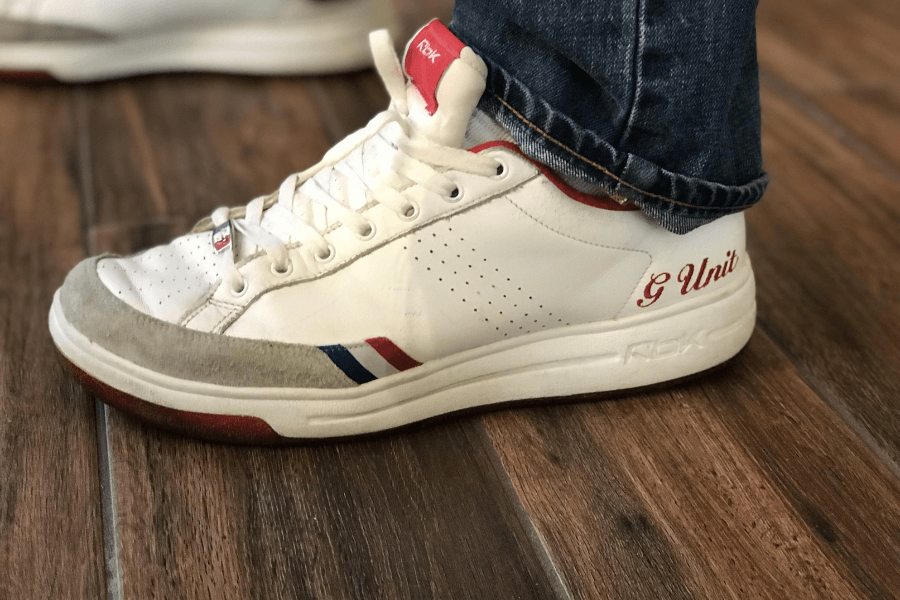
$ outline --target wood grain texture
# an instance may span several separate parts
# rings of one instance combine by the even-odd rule
[[[125,597],[156,598],[497,598],[554,598],[554,592],[504,488],[471,421],[356,442],[274,450],[203,444],[148,430],[122,414],[113,413],[112,444],[115,449]]]
[[[0,275],[3,282],[0,288],[0,598],[99,598],[105,593],[94,404],[63,370],[47,330],[47,316],[52,296],[67,271],[82,257],[79,182],[76,173],[77,132],[72,119],[70,95],[66,89],[52,86],[0,86]]]
[[[780,95],[764,90],[764,154],[774,182],[763,207],[748,214],[751,229],[750,250],[757,273],[762,327],[783,347],[809,384],[892,461],[895,469],[900,459],[900,415],[897,411],[897,399],[900,394],[900,283],[900,243],[896,234],[900,221],[900,179],[877,168]]]
[[[900,598],[899,484],[846,425],[803,383],[786,358],[764,334],[757,332],[747,349],[725,369],[669,391],[625,396],[619,400],[496,414],[485,420],[488,433],[574,598]]]
[[[900,39],[897,35],[900,12],[897,3],[892,0],[868,0],[861,2],[826,0],[804,0],[800,2],[779,2],[775,0],[761,0],[758,11],[758,29],[764,33],[760,36],[759,51],[761,65],[782,74],[785,79],[805,91],[822,91],[843,80],[861,83],[873,83],[895,78],[900,71]],[[766,42],[774,38],[778,40],[777,47],[766,46]],[[798,67],[803,65],[814,65],[810,72]]]
[[[555,592],[530,532],[491,457],[488,446],[471,421],[363,442],[279,450],[263,450],[197,443],[158,433],[112,410],[109,442],[112,450],[125,598],[496,598],[552,598]],[[146,77],[135,116],[121,115],[133,109],[108,101],[116,86],[104,87],[88,98],[93,156],[113,156],[125,135],[109,134],[108,124],[147,136],[143,145],[154,149],[152,169],[132,169],[130,188],[139,192],[111,201],[119,172],[97,162],[93,170],[98,197],[96,223],[110,235],[94,238],[118,249],[141,242],[126,216],[147,208],[128,206],[152,196],[156,185],[166,201],[154,206],[152,215],[172,223],[220,204],[225,193],[244,192],[241,203],[276,187],[283,177],[316,161],[330,144],[366,123],[387,97],[371,73],[308,80],[269,80],[249,87],[243,79],[209,76],[193,81],[190,94],[168,79],[158,84]],[[209,122],[184,135],[185,119],[196,121],[194,108],[214,106]],[[190,188],[210,181],[209,197]],[[149,124],[140,128],[128,125],[128,119]]]
[[[788,39],[778,34],[767,26],[761,26],[758,32],[759,55],[764,83],[794,100],[808,116],[813,117],[828,129],[828,134],[836,139],[855,144],[855,150],[862,151],[873,167],[886,165],[896,175],[900,170],[900,71],[872,81],[861,81],[850,75],[838,73],[833,66],[821,57],[803,53],[807,48],[790,46]],[[853,53],[853,45],[846,51]],[[894,28],[900,31],[900,22]]]
[[[897,265],[900,249],[896,233],[900,220],[900,114],[898,38],[900,11],[896,3],[874,0],[855,4],[815,1],[786,6],[767,1],[760,4],[760,61],[763,74],[764,159],[774,181],[765,201],[770,210],[750,212],[751,244],[760,278],[766,329],[791,357],[806,380],[885,459],[896,475],[900,473],[900,415],[895,408],[900,386],[897,307],[900,300]],[[826,40],[812,40],[808,25],[818,23]]]
[[[811,1],[787,4],[764,0],[760,3],[758,31],[759,62],[765,79],[775,79],[784,88],[795,91],[809,114],[826,123],[830,129],[829,134],[839,139],[851,138],[860,147],[868,147],[880,156],[870,162],[884,161],[900,173],[900,42],[896,33],[900,30],[900,8],[892,0],[869,0],[860,3]],[[821,28],[817,31],[810,28],[813,24]]]
[[[887,467],[858,437],[855,432],[800,378],[797,370],[767,336],[759,335],[761,348],[749,370],[737,371],[729,389],[721,387],[713,397],[716,415],[771,479],[792,513],[800,518],[838,569],[842,577],[867,598],[898,598],[900,592],[900,484]],[[815,577],[822,575],[811,563],[805,572]],[[782,540],[790,547],[796,539]],[[827,590],[830,594],[835,588],[829,585]]]
[[[815,106],[827,114],[831,121],[853,136],[855,142],[870,147],[880,160],[889,164],[894,178],[900,177],[900,73],[893,81],[865,86],[855,86],[841,93],[817,94],[814,98]]]

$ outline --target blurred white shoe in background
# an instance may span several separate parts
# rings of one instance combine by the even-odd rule
[[[395,29],[395,16],[390,0],[5,0],[0,0],[0,76],[30,78],[49,76],[62,81],[87,81],[162,71],[215,71],[249,74],[316,74],[352,70],[370,66],[367,32],[380,27]]]

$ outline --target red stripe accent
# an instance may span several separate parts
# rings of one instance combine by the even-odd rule
[[[374,349],[390,364],[399,371],[404,371],[420,365],[421,363],[412,358],[390,340],[384,337],[369,338],[365,341]]]
[[[488,148],[497,147],[503,147],[513,151],[526,158],[539,169],[544,176],[548,179],[559,189],[568,196],[580,203],[596,208],[613,211],[632,211],[640,209],[632,204],[624,205],[609,197],[592,195],[579,191],[567,183],[556,173],[548,167],[528,156],[514,143],[500,140],[495,140],[481,144],[470,149],[471,152],[477,153]]]

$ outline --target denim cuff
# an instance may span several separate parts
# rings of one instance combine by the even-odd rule
[[[768,176],[763,173],[756,179],[740,186],[724,185],[667,171],[656,164],[633,154],[621,151],[592,131],[584,128],[534,94],[520,81],[482,55],[488,66],[487,88],[477,107],[492,117],[508,130],[515,141],[526,154],[565,176],[580,180],[592,186],[598,186],[613,198],[631,200],[651,219],[672,232],[683,234],[723,216],[746,209],[760,200],[768,183]]]

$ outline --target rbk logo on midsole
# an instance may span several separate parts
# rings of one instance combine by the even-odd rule
[[[685,353],[693,348],[702,349],[706,347],[707,330],[700,330],[692,333],[687,333],[678,338],[662,340],[641,342],[629,345],[626,349],[623,356],[624,363],[627,364],[635,359],[653,360],[664,358],[670,358]]]
[[[693,291],[698,291],[706,287],[712,282],[720,280],[735,270],[738,259],[737,251],[728,251],[724,262],[709,268],[709,258],[704,258],[698,268],[692,263],[686,264],[677,274],[676,279],[681,285],[681,295],[686,295]],[[650,280],[644,288],[642,298],[638,299],[637,305],[643,308],[652,305],[661,297],[672,277],[669,272],[662,272],[657,274],[651,273]]]
[[[423,39],[417,46],[417,48],[431,63],[435,63],[435,61],[440,55],[437,50],[432,47],[430,43],[427,39]]]

